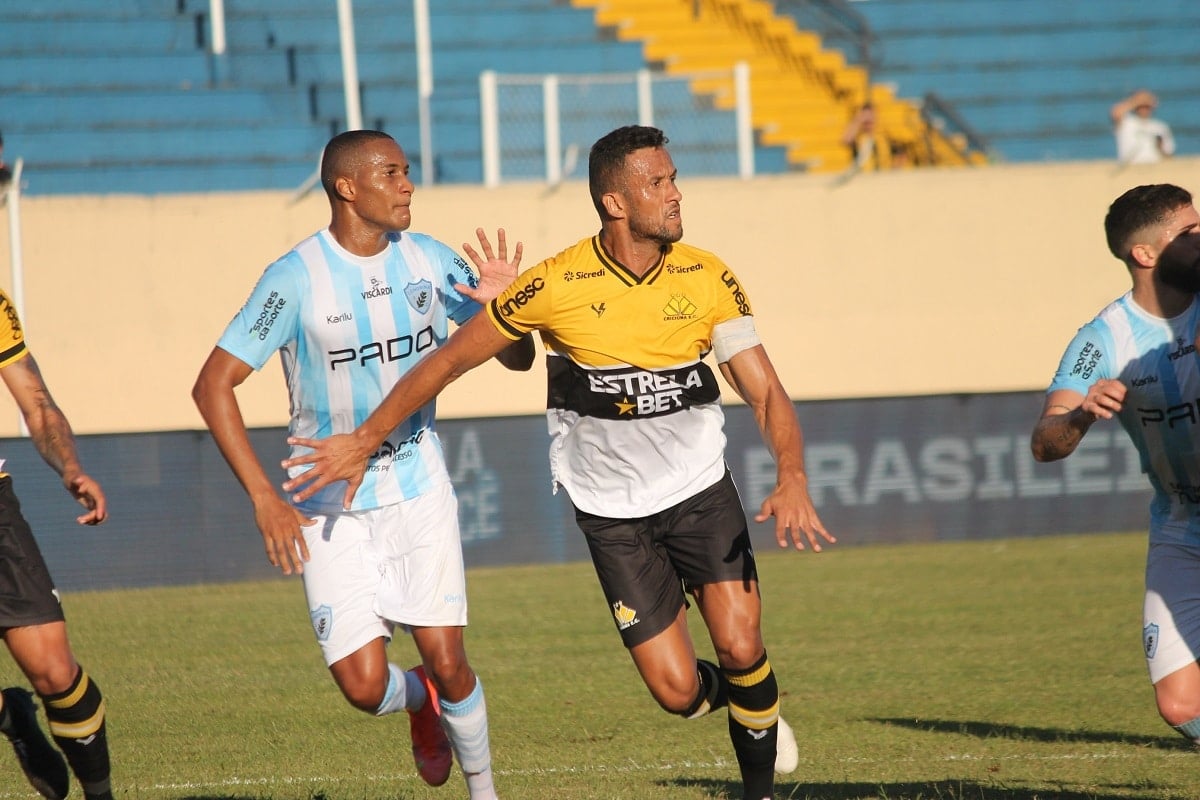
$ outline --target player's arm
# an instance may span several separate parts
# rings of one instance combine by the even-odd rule
[[[54,401],[32,354],[28,354],[0,369],[0,376],[17,404],[29,430],[31,439],[42,458],[61,476],[65,489],[88,511],[76,519],[81,524],[94,525],[103,522],[107,518],[106,500],[100,485],[83,471],[78,456],[73,431],[65,415]]]
[[[1040,417],[1034,428],[1031,438],[1031,448],[1035,459],[1040,462],[1048,462],[1062,459],[1073,453],[1091,426],[1099,419],[1110,419],[1121,410],[1127,390],[1124,384],[1115,379],[1102,379],[1091,385],[1086,395],[1070,389],[1057,389],[1047,394]]]
[[[1122,119],[1140,105],[1145,104],[1155,105],[1157,101],[1156,97],[1146,89],[1140,89],[1110,106],[1110,118],[1114,125],[1119,124]]]
[[[533,365],[536,353],[534,342],[532,334],[527,333],[517,340],[513,342],[496,354],[496,360],[508,369],[515,371],[528,371]]]
[[[809,493],[803,454],[803,434],[794,408],[762,344],[738,352],[719,366],[724,377],[746,402],[753,412],[760,431],[776,462],[777,480],[774,488],[764,501],[756,518],[759,523],[775,516],[776,538],[781,547],[787,547],[789,534],[797,549],[804,549],[803,535],[815,553],[821,551],[821,539],[831,543],[836,541],[835,537],[826,531],[815,509]]]
[[[282,463],[285,468],[311,464],[310,469],[282,484],[296,502],[302,502],[333,482],[344,480],[348,483],[343,506],[349,508],[357,489],[362,482],[369,456],[376,451],[390,432],[459,377],[499,353],[514,342],[496,328],[486,313],[479,313],[453,333],[444,345],[425,357],[395,384],[377,408],[352,433],[335,435],[325,439],[289,438],[289,444],[313,449],[312,453],[287,459]]]
[[[303,572],[303,563],[310,557],[300,526],[313,523],[291,506],[279,495],[253,450],[235,390],[253,371],[252,367],[221,348],[216,347],[203,365],[192,390],[192,396],[220,451],[251,500],[255,513],[255,521],[263,537],[268,560],[285,574]]]

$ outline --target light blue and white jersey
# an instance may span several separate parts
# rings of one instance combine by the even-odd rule
[[[448,317],[460,325],[478,312],[481,306],[454,290],[455,282],[475,286],[477,276],[453,250],[425,234],[396,233],[384,251],[372,257],[358,257],[341,247],[326,229],[309,237],[266,269],[242,310],[233,318],[217,345],[258,371],[279,350],[290,396],[290,434],[316,439],[353,431],[376,408],[393,385],[423,357],[444,343],[448,335]],[[434,429],[435,402],[431,401],[399,425],[369,460],[365,478],[354,499],[353,510],[372,509],[409,499],[449,480],[441,447]],[[308,513],[340,512],[346,484],[338,481],[299,506]],[[292,477],[307,468],[293,468]]]
[[[1200,321],[1200,302],[1195,301],[1179,316],[1163,320],[1138,307],[1129,292],[1106,307],[1078,331],[1062,359],[1049,390],[1068,389],[1085,395],[1092,384],[1102,379],[1118,379],[1126,386],[1127,394],[1118,419],[1139,452],[1143,471],[1147,474],[1155,493],[1151,503],[1150,541],[1182,542],[1200,547],[1200,364],[1194,343]]]

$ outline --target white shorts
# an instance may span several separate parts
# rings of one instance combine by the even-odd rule
[[[1151,682],[1156,683],[1166,676],[1196,661],[1200,648],[1200,549],[1171,543],[1150,543],[1146,569],[1146,589],[1143,614],[1143,647]]]
[[[302,576],[313,628],[328,666],[378,638],[390,639],[396,626],[459,627],[467,625],[467,603],[456,497],[449,481],[413,499],[374,510],[313,515],[316,523],[303,529],[310,556]]]

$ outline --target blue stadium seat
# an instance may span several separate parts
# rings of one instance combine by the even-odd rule
[[[227,54],[218,61],[211,54],[207,0],[43,0],[0,7],[0,90],[6,99],[1,123],[8,157],[25,159],[25,183],[29,193],[158,192],[295,188],[311,175],[324,142],[347,124],[336,8],[330,0],[240,0],[226,5]],[[639,45],[616,41],[595,28],[591,13],[549,0],[437,0],[430,4],[435,92],[431,102],[437,181],[481,181],[479,74],[484,70],[513,73],[634,71],[644,66]],[[414,26],[411,5],[390,0],[354,0],[355,28],[363,125],[388,129],[406,146],[421,181]],[[732,128],[733,114],[701,106],[684,91],[681,96],[663,91],[657,99],[660,124],[687,118],[696,135],[674,124],[680,166],[696,172],[733,171],[708,156],[714,141],[699,134]],[[564,96],[563,143],[583,146],[611,127],[634,121],[634,100],[596,90],[585,103]],[[782,149],[758,148],[759,169],[786,169]],[[531,179],[545,174],[540,153],[529,161]]]
[[[1149,88],[1161,98],[1158,115],[1172,126],[1180,154],[1200,154],[1200,82],[1196,81],[1200,59],[1191,32],[1200,30],[1200,5],[1182,0],[1157,0],[1153,3],[1133,3],[1120,0],[865,0],[853,6],[867,21],[877,40],[873,48],[877,61],[872,80],[893,84],[900,96],[919,97],[931,92],[948,101],[1002,159],[1016,161],[1112,159],[1115,153],[1109,107],[1138,88]]]

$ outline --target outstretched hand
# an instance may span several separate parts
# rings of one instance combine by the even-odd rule
[[[789,535],[797,550],[805,550],[805,538],[813,553],[822,552],[821,539],[832,544],[838,540],[825,529],[816,511],[804,482],[790,481],[778,484],[764,500],[755,518],[756,522],[766,522],[770,517],[775,517],[775,535],[780,548],[789,547]]]
[[[476,232],[483,256],[468,243],[463,243],[463,249],[474,265],[479,276],[478,285],[474,288],[464,284],[456,284],[455,289],[461,294],[482,304],[488,303],[510,285],[516,277],[523,253],[523,244],[517,241],[512,262],[508,261],[508,255],[505,229],[501,228],[497,230],[497,248],[495,252],[483,228],[477,228]]]
[[[350,509],[356,491],[363,481],[371,451],[365,449],[353,434],[336,434],[324,439],[289,437],[286,442],[292,446],[311,448],[313,452],[282,460],[282,465],[286,470],[296,466],[311,465],[310,469],[282,484],[283,491],[291,493],[293,502],[302,503],[332,483],[343,479],[348,484],[343,499],[343,508]]]

